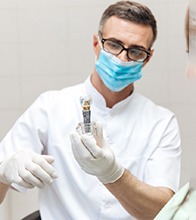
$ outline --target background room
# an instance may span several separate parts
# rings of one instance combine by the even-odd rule
[[[115,3],[117,1],[109,0],[27,0],[0,0],[0,139],[2,139],[6,133],[16,120],[25,110],[43,91],[60,89],[78,83],[83,82],[92,71],[95,60],[95,56],[93,52],[93,35],[97,30],[99,19],[103,10],[111,3]],[[195,137],[196,125],[196,115],[194,110],[196,106],[195,93],[196,95],[196,87],[185,77],[185,70],[188,59],[186,48],[184,29],[184,21],[186,10],[188,3],[186,0],[167,0],[163,1],[151,0],[138,0],[138,2],[146,4],[152,11],[157,19],[158,29],[158,39],[153,47],[155,51],[153,57],[147,66],[143,69],[143,78],[135,84],[136,90],[150,98],[155,102],[172,110],[176,115],[179,122],[182,138],[182,147],[183,151],[182,160],[182,167],[181,186],[189,180],[190,161],[190,154],[196,153],[196,141]],[[5,220],[18,220],[35,210],[38,209],[38,189],[28,190],[25,197],[22,193],[11,191],[4,202],[0,207],[0,219]]]

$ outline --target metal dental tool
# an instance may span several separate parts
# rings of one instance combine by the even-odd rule
[[[92,98],[88,96],[89,97],[81,97],[80,99],[81,105],[83,109],[83,120],[84,124],[87,124],[91,122],[91,112],[90,107],[91,109]]]
[[[97,135],[96,123],[92,121],[91,123],[91,110],[92,98],[89,96],[85,96],[87,97],[81,97],[80,99],[80,103],[82,107],[83,122],[78,123],[77,128],[76,126],[76,131],[77,131],[79,135],[86,134],[90,137],[92,137],[92,139],[96,145],[96,140],[95,138]]]
[[[83,126],[84,131],[83,132],[87,133],[91,133],[92,131],[91,116],[91,110],[92,98],[89,96],[85,97],[81,97],[80,100],[81,105],[83,110],[82,109],[83,117],[83,125],[84,127]]]

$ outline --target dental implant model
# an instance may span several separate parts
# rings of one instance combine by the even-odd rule
[[[90,97],[81,97],[80,100],[81,104],[83,111],[82,109],[83,116],[83,120],[85,133],[88,133],[92,131],[90,131],[91,117],[91,108],[92,98]]]
[[[80,103],[82,107],[83,122],[80,122],[77,127],[77,129],[78,133],[83,134],[87,134],[92,135],[94,131],[93,128],[94,130],[94,124],[95,123],[91,122],[91,110],[92,98],[89,96],[85,96],[87,97],[81,97],[80,99]]]

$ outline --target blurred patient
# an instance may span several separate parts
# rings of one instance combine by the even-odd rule
[[[191,171],[191,176],[190,181],[181,188],[178,193],[176,193],[159,213],[155,218],[154,220],[195,220],[196,218],[196,179],[195,175],[193,171],[195,168],[193,165],[193,169]],[[185,22],[185,32],[186,36],[187,50],[189,57],[189,59],[186,72],[189,78],[195,78],[196,74],[196,19],[196,7],[194,7],[194,5],[196,6],[196,3],[190,1],[190,6],[187,10]]]

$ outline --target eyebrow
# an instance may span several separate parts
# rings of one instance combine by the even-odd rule
[[[149,50],[142,46],[140,45],[134,44],[126,48],[134,48],[143,50],[148,51],[149,51]],[[124,46],[124,43],[121,41],[117,39],[112,37],[113,38],[106,38],[108,40],[110,40],[120,44]],[[104,39],[106,39],[104,38],[102,38]]]

